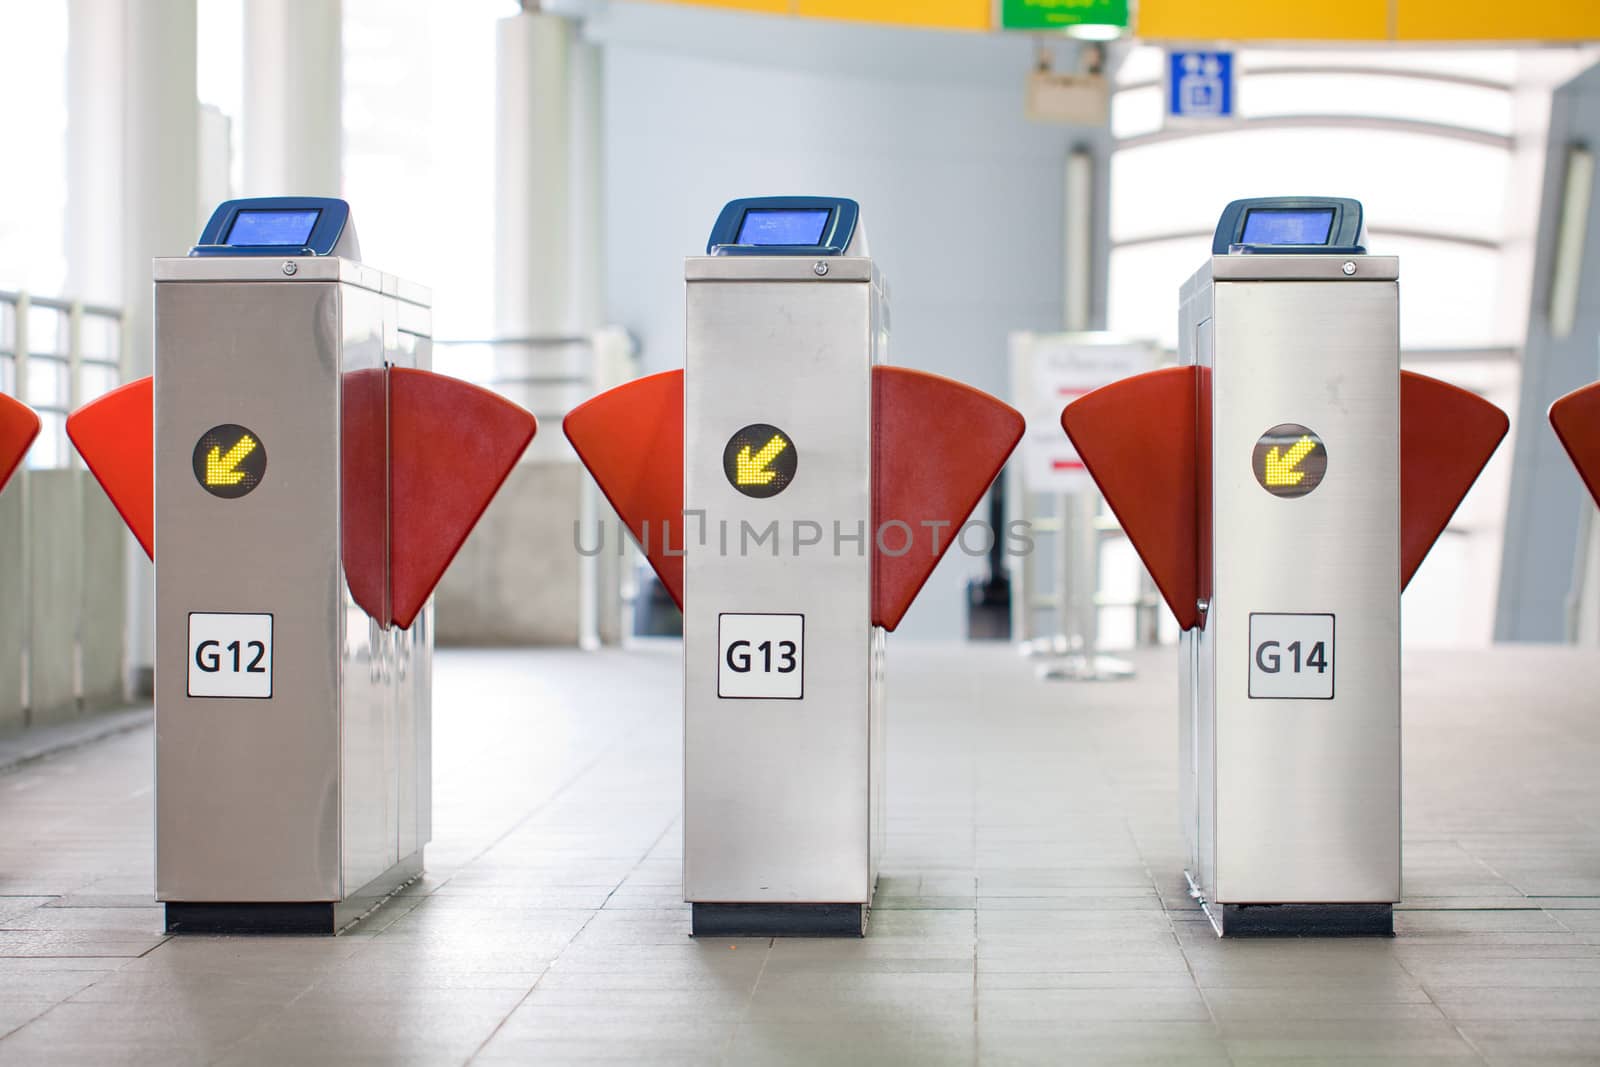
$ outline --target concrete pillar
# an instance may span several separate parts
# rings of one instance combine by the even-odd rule
[[[584,499],[590,483],[558,429],[562,413],[594,391],[589,384],[592,361],[577,331],[599,313],[592,293],[574,281],[575,262],[584,263],[583,275],[598,274],[598,265],[574,256],[576,241],[585,240],[598,215],[598,204],[572,196],[587,159],[598,159],[598,131],[580,133],[581,155],[573,153],[573,123],[586,127],[598,106],[591,75],[595,58],[585,54],[570,20],[536,11],[531,0],[520,14],[499,21],[496,32],[495,260],[493,382],[498,391],[535,412],[544,426],[441,584],[438,595],[438,643],[593,645],[596,641],[600,614],[593,597],[595,566],[572,548],[574,520],[594,514],[594,501]],[[575,77],[589,88],[575,89]]]
[[[241,125],[243,168],[241,196],[298,195],[341,196],[342,96],[341,26],[342,8],[340,0],[244,0],[244,81]]]
[[[603,271],[603,102],[604,50],[600,45],[577,38],[572,42],[569,53],[570,108],[569,113],[569,190],[571,199],[569,244],[569,322],[576,332],[587,333],[602,327],[604,312]]]
[[[66,239],[67,243],[67,295],[95,303],[118,305],[123,298],[121,249],[124,20],[122,6],[97,0],[69,0],[67,75],[68,90]]]
[[[203,211],[234,197],[232,186],[232,120],[218,107],[207,104],[200,108],[199,119],[197,201]]]
[[[126,0],[122,10],[124,33],[122,97],[121,300],[125,316],[125,364],[129,378],[152,372],[153,317],[151,259],[184,254],[197,238],[206,209],[198,203],[199,108],[196,93],[196,0]],[[150,693],[153,668],[153,572],[136,546],[131,549],[128,641],[132,686],[136,692]]]
[[[559,335],[567,330],[568,291],[569,143],[568,65],[573,33],[571,23],[560,16],[526,11],[500,21],[497,27],[496,142],[496,215],[499,221],[496,244],[495,324],[498,336]]]
[[[1093,153],[1082,146],[1071,149],[1066,159],[1064,189],[1063,278],[1063,328],[1069,331],[1091,330],[1095,274],[1098,266],[1094,256],[1094,206],[1097,174]]]

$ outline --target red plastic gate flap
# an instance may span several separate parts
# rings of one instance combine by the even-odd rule
[[[1555,432],[1568,453],[1593,498],[1600,506],[1600,382],[1576,390],[1557,400],[1550,408],[1549,417]]]
[[[153,559],[154,537],[154,488],[153,379],[147,376],[106,393],[68,416],[65,429],[86,464],[145,551]]]
[[[391,617],[388,559],[389,498],[387,444],[388,369],[376,367],[346,372],[342,375],[341,416],[340,545],[346,583],[353,599],[372,618],[387,626]]]
[[[1403,591],[1508,430],[1510,420],[1500,409],[1474,394],[1434,378],[1407,371],[1401,373],[1400,418],[1401,474],[1401,587]]]
[[[948,378],[904,368],[879,366],[872,368],[872,535],[874,548],[872,624],[894,630],[1021,438],[1025,420],[1017,411],[986,393]]]
[[[533,414],[489,391],[449,376],[408,368],[389,369],[390,512],[389,553],[391,622],[403,629],[411,625],[457,552],[538,430]]]
[[[1160,369],[1133,376],[1092,391],[1065,407],[1061,424],[1183,629],[1200,625],[1200,474],[1198,413],[1201,369],[1193,366]]]
[[[37,414],[26,406],[0,393],[0,489],[3,489],[39,432],[41,424]]]
[[[681,611],[683,607],[683,579],[684,471],[684,371],[675,370],[642,377],[603,392],[575,408],[564,420],[564,432],[615,511],[644,550],[646,558]],[[668,554],[669,543],[678,545]]]

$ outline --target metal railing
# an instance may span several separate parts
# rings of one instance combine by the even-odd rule
[[[122,383],[123,375],[122,311],[118,308],[65,299],[37,296],[24,292],[0,291],[0,390],[30,405],[40,415],[42,430],[27,458],[28,469],[57,469],[73,466],[76,460],[65,433],[65,419],[71,411]]]
[[[20,292],[0,291],[0,390],[32,406],[41,418],[41,430],[22,468],[0,495],[0,730],[69,718],[86,709],[124,701],[125,591],[130,542],[119,518],[90,478],[65,435],[67,414],[120,384],[124,376],[124,318],[118,308]]]

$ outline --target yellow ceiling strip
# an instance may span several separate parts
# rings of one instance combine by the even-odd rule
[[[859,21],[928,28],[964,30],[989,30],[993,24],[993,0],[795,0],[795,12],[801,16]]]
[[[1382,41],[1536,41],[1555,42],[1600,40],[1600,0],[1367,0],[1137,0],[1135,37],[1152,41],[1208,42],[1289,41],[1361,42]],[[994,29],[995,0],[659,0],[663,2],[776,14],[930,28],[983,31]]]
[[[1600,4],[1593,0],[1518,0],[1514,3],[1486,0],[1397,0],[1396,38],[1400,40],[1434,41],[1576,41],[1600,39]]]
[[[1184,41],[1301,40],[1350,41],[1385,40],[1389,35],[1389,0],[1194,0],[1139,0],[1136,6],[1136,36],[1143,39]]]
[[[793,0],[656,0],[660,2],[694,6],[713,7],[771,14],[791,14],[793,10]]]

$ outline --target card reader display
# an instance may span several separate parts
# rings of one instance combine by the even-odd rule
[[[304,247],[320,214],[320,210],[245,210],[238,211],[225,239],[227,245],[259,246],[272,245]]]
[[[853,199],[811,196],[777,196],[739,199],[728,203],[719,215],[707,244],[707,254],[719,256],[868,256],[859,222],[859,206]]]
[[[737,237],[737,243],[743,245],[817,245],[832,213],[824,209],[778,210],[766,209],[752,209],[745,212]]]
[[[1366,238],[1362,205],[1354,199],[1325,197],[1266,197],[1235,200],[1226,206],[1214,233],[1212,255],[1264,254],[1273,255],[1297,254],[1348,255],[1364,254]]]
[[[1259,208],[1246,212],[1242,243],[1249,245],[1325,245],[1332,227],[1335,213],[1332,208],[1307,210]]]
[[[336,256],[357,261],[361,258],[348,204],[341,199],[318,197],[263,197],[229,200],[218,206],[204,227],[199,243],[190,250],[190,256]]]

